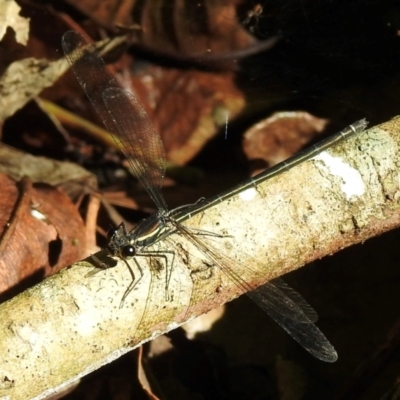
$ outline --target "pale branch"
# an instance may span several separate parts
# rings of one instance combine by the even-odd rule
[[[120,309],[120,302],[132,278],[126,264],[119,259],[117,267],[102,271],[90,277],[85,277],[93,266],[87,262],[80,262],[39,284],[0,306],[1,339],[0,344],[0,395],[14,399],[43,398],[136,347],[140,344],[177,327],[189,319],[206,312],[238,296],[251,287],[255,287],[324,256],[397,227],[400,223],[399,185],[400,145],[400,117],[360,134],[270,180],[210,208],[184,223],[188,227],[214,233],[220,236],[201,235],[201,240],[212,246],[216,255],[225,254],[236,277],[244,279],[249,284],[239,285],[222,272],[196,248],[179,235],[175,234],[151,248],[154,252],[174,248],[175,258],[167,291],[165,261],[163,257],[138,257],[144,275]],[[132,267],[136,280],[140,273],[132,260]],[[166,254],[171,264],[171,254]]]

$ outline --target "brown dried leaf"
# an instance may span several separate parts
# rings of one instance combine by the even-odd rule
[[[252,160],[265,160],[269,166],[273,166],[288,158],[297,152],[315,137],[323,131],[327,124],[328,120],[315,117],[306,112],[279,112],[266,119],[259,122],[245,132],[243,146],[246,156]]]
[[[142,40],[145,45],[165,51],[182,55],[215,55],[228,54],[248,47],[256,43],[255,38],[248,33],[238,21],[236,12],[237,0],[210,0],[198,2],[179,0],[171,7],[167,1],[163,2],[159,0],[149,0],[145,2],[141,16],[140,24],[142,28]]]
[[[159,397],[158,397],[154,394],[150,383],[150,378],[149,380],[147,375],[146,368],[146,362],[143,358],[143,349],[142,345],[139,349],[137,361],[138,363],[138,380],[143,390],[146,394],[150,400],[159,400]]]
[[[1,173],[0,178],[0,184],[3,189],[3,194],[0,199],[0,228],[2,233],[0,245],[0,291],[2,292],[14,286],[22,280],[39,273],[44,277],[52,274],[82,257],[86,247],[85,228],[82,220],[76,208],[69,198],[61,191],[43,183],[34,185],[27,177],[18,183]]]
[[[126,0],[122,1],[116,0],[104,0],[100,2],[96,0],[87,0],[83,2],[78,0],[66,0],[67,3],[74,7],[100,25],[110,27],[117,25],[129,26],[132,22],[131,16],[135,1],[136,0]]]
[[[138,2],[131,0],[122,2],[113,0],[108,0],[100,3],[94,0],[82,2],[75,0],[67,0],[67,3],[79,10],[99,25],[111,28],[117,26],[133,26],[132,22],[140,24],[141,37],[140,43],[149,48],[164,53],[174,54],[180,57],[195,55],[224,55],[247,48],[257,42],[255,38],[247,32],[242,23],[238,20],[236,8],[241,2],[237,0],[205,0],[198,2],[180,0],[173,2],[166,0],[147,0],[143,2]],[[134,14],[139,15],[139,20],[133,22],[131,16]]]
[[[230,72],[220,73],[209,73],[193,70],[168,69],[154,65],[150,65],[145,69],[140,70],[136,75],[132,75],[132,59],[126,55],[114,66],[110,66],[110,71],[120,71],[116,76],[122,87],[134,93],[143,107],[149,115],[156,130],[162,137],[168,160],[177,165],[184,165],[199,152],[206,142],[215,136],[221,126],[225,124],[226,118],[233,119],[240,113],[245,104],[244,96],[234,83],[234,74]],[[79,89],[80,96],[84,98],[83,91]],[[89,112],[92,107],[88,107]]]
[[[129,196],[128,195],[126,191],[108,191],[104,193],[104,200],[111,204],[115,206],[123,207],[133,209],[139,209],[139,206],[136,201]]]
[[[27,176],[34,183],[43,183],[61,188],[69,197],[73,202],[78,203],[87,194],[91,195],[87,202],[85,219],[86,223],[86,248],[82,248],[82,254],[85,256],[90,253],[96,251],[95,240],[95,232],[97,215],[99,207],[99,200],[96,196],[97,190],[97,181],[96,177],[85,169],[74,163],[57,161],[43,157],[34,156],[23,152],[3,144],[0,144],[0,173],[6,174],[17,182]]]
[[[221,74],[207,73],[193,70],[182,71],[152,66],[142,73],[139,79],[133,78],[133,85],[140,102],[149,114],[157,131],[161,134],[167,155],[168,160],[177,165],[184,165],[199,152],[206,142],[216,135],[218,130],[225,122],[225,117],[233,118],[238,115],[245,105],[243,94],[235,87],[233,74],[229,73]]]

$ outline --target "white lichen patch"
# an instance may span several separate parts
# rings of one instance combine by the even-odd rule
[[[243,201],[247,201],[245,202],[251,201],[258,195],[257,190],[254,188],[249,188],[239,193],[239,198]]]
[[[312,158],[318,161],[322,161],[323,164],[316,164],[320,167],[323,168],[331,174],[340,177],[342,181],[341,188],[348,201],[353,197],[357,197],[362,196],[365,192],[366,188],[361,175],[359,171],[351,166],[347,163],[342,160],[342,158],[333,156],[327,152],[323,152]]]
[[[76,331],[80,336],[84,336],[84,337],[93,335],[96,330],[97,330],[96,323],[97,321],[88,313],[80,313],[77,318],[76,320],[75,327]]]

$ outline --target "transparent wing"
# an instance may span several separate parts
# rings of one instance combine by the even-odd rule
[[[257,288],[246,282],[234,270],[235,261],[224,255],[214,250],[210,245],[203,242],[198,235],[192,233],[190,229],[175,221],[174,223],[176,230],[182,234],[189,240],[225,274],[239,287],[246,291],[250,298],[285,330],[289,335],[314,356],[319,359],[326,362],[333,362],[337,360],[337,354],[334,348],[322,332],[313,323],[317,318],[317,314],[301,295],[296,292],[280,279],[275,279]]]
[[[284,295],[292,301],[297,307],[301,309],[307,319],[302,322],[309,322],[313,323],[318,321],[318,316],[317,312],[313,309],[301,295],[286,283],[283,279],[279,278],[275,278],[268,283],[272,284],[275,287],[280,291],[284,293]],[[258,289],[261,290],[261,287]],[[264,294],[267,295],[267,293]]]
[[[80,34],[74,31],[69,31],[63,34],[62,43],[63,50],[68,61],[79,82],[108,131],[112,134],[114,140],[124,153],[128,160],[130,167],[141,182],[155,203],[158,209],[168,209],[160,192],[165,174],[166,160],[164,149],[159,135],[155,132],[149,117],[133,95],[121,89],[116,81],[108,71],[106,65],[93,44]],[[108,99],[108,108],[106,105],[103,96]],[[113,115],[109,113],[111,106]]]
[[[62,42],[64,51],[68,60],[80,83],[107,128],[113,135],[114,139],[122,148],[130,163],[132,169],[139,178],[159,209],[167,209],[160,190],[165,172],[165,156],[161,140],[152,127],[151,121],[134,96],[120,88],[115,80],[108,72],[102,59],[93,46],[82,36],[76,32],[70,31],[65,34]],[[333,362],[338,358],[335,350],[323,334],[313,323],[317,318],[315,311],[310,307],[300,295],[280,280],[274,280],[256,289],[237,275],[232,267],[234,261],[225,256],[214,251],[195,234],[185,227],[172,219],[177,231],[181,233],[195,245],[232,280],[239,286],[286,331],[307,350],[316,357],[324,361]]]
[[[246,294],[258,305],[294,339],[309,352],[315,357],[326,362],[334,362],[338,359],[337,352],[317,326],[309,322],[302,322],[298,319],[293,319],[283,313],[281,313],[282,309],[275,306],[274,302],[280,298],[276,296],[276,289],[272,283],[268,283]]]
[[[317,314],[305,300],[296,292],[286,284],[285,291],[281,290],[275,283],[274,279],[247,294],[263,309],[266,310],[272,308],[282,315],[286,318],[303,323],[307,323],[311,324],[317,321]],[[286,294],[286,288],[290,288],[291,296],[295,293],[296,297],[302,298],[301,303]],[[283,282],[281,278],[279,282]]]
[[[118,130],[118,138],[123,150],[126,155],[130,154],[136,158],[136,164],[130,167],[140,169],[142,179],[142,183],[154,201],[158,209],[166,210],[167,206],[161,193],[162,180],[164,178],[166,165],[164,149],[159,134],[154,130],[150,119],[133,94],[120,88],[114,87],[109,87],[103,93],[103,100],[109,114]]]

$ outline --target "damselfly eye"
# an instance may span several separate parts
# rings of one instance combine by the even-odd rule
[[[130,245],[125,245],[121,250],[121,257],[127,259],[125,258],[130,258],[134,256],[135,256],[136,252],[134,246]]]

